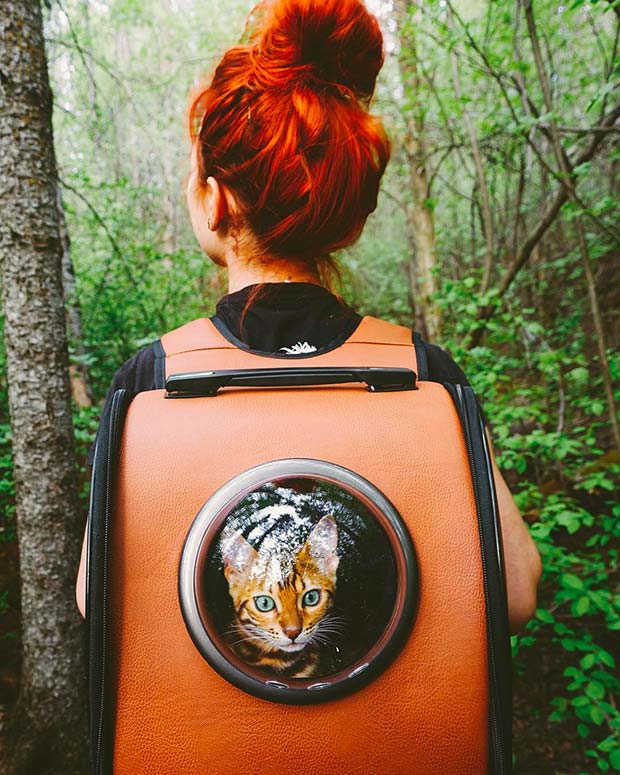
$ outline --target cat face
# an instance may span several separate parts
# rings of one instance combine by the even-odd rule
[[[237,615],[237,625],[243,640],[266,653],[275,652],[298,652],[312,643],[317,644],[325,640],[321,633],[321,625],[333,603],[336,584],[336,573],[339,561],[337,553],[337,526],[332,516],[325,516],[318,522],[295,557],[290,567],[283,569],[278,559],[269,553],[257,552],[237,531],[225,542],[223,548],[224,572]]]

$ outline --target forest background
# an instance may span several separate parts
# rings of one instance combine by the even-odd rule
[[[514,756],[517,775],[576,775],[620,770],[620,536],[618,403],[620,399],[620,222],[618,212],[620,153],[620,1],[495,0],[368,0],[384,29],[387,57],[372,109],[383,116],[394,146],[378,206],[358,243],[340,255],[343,297],[358,310],[413,327],[450,351],[472,382],[483,404],[499,461],[544,559],[544,572],[536,617],[513,642],[515,674]],[[183,183],[188,170],[189,143],[185,121],[189,90],[239,37],[250,3],[239,0],[51,0],[43,8],[45,51],[52,91],[58,226],[61,241],[65,323],[69,344],[73,423],[79,487],[78,517],[69,527],[76,547],[86,518],[89,472],[84,459],[97,427],[101,404],[115,370],[139,348],[186,321],[212,312],[226,281],[197,247],[184,206]],[[25,673],[36,637],[23,629],[20,604],[28,590],[20,583],[14,465],[15,425],[11,428],[6,352],[0,358],[0,725],[10,734],[14,710],[33,739],[60,713],[52,698]],[[20,766],[4,761],[5,771],[77,773],[41,754],[32,738]],[[6,322],[14,274],[4,271],[3,310]],[[25,518],[21,530],[25,541],[38,524]],[[27,710],[34,697],[45,706],[37,718]]]

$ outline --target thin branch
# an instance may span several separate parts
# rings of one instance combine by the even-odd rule
[[[609,363],[606,350],[605,333],[594,279],[591,267],[590,255],[582,219],[576,218],[574,223],[577,232],[580,255],[585,275],[591,313],[596,334],[596,341],[599,353],[599,363],[608,406],[610,424],[616,448],[620,451],[620,431]],[[546,71],[540,50],[536,22],[533,9],[533,0],[525,0],[525,8],[527,24],[540,83],[543,91],[546,110],[551,114],[554,109]],[[561,144],[555,121],[551,119],[551,133],[554,152],[558,166],[562,173],[564,188],[569,199],[576,204],[574,173]]]
[[[529,259],[533,249],[553,222],[561,209],[568,199],[568,192],[566,186],[562,185],[557,191],[553,200],[544,212],[538,223],[523,242],[519,250],[508,267],[498,289],[497,300],[501,300],[511,286],[516,276]],[[478,326],[471,336],[469,345],[474,346],[479,343],[486,325],[493,316],[497,308],[496,303],[481,307],[475,319]],[[593,137],[589,145],[575,161],[575,167],[591,160],[597,152],[606,135],[602,133],[596,133]],[[620,104],[602,119],[601,126],[613,125],[620,116]]]
[[[620,126],[615,126],[603,128],[599,127],[572,127],[558,126],[557,128],[560,133],[571,134],[569,133],[582,134],[611,134],[616,133],[620,134]],[[543,122],[537,124],[538,127],[549,129],[550,125]]]
[[[486,292],[489,285],[495,257],[495,234],[489,194],[477,131],[466,105],[461,105],[462,116],[469,135],[471,150],[477,181],[477,187],[480,193],[480,211],[481,223],[485,238],[486,249],[483,273],[480,290],[482,295]],[[451,50],[450,55],[454,90],[457,101],[462,104],[462,92],[459,69],[459,54],[455,45]],[[448,11],[448,19],[452,19]],[[489,10],[487,18],[491,15]]]
[[[525,162],[524,153],[522,152],[520,156],[520,167],[519,180],[517,190],[517,194],[515,206],[514,225],[512,235],[512,253],[515,254],[517,250],[519,228],[522,220],[520,210],[525,188]]]
[[[620,240],[620,230],[616,230],[601,218],[591,212],[588,205],[574,189],[576,201],[590,219],[595,223],[614,240]],[[620,132],[620,127],[613,125],[604,128],[599,125],[590,128],[588,134],[597,135],[605,135],[611,132]],[[534,125],[540,129],[555,149],[553,134],[551,130],[551,124],[542,122]],[[541,158],[542,165],[551,176],[562,186],[563,182],[561,174]],[[524,92],[522,96],[527,103],[532,115],[538,120],[540,114],[537,108],[532,102],[528,94]],[[563,157],[563,164],[572,169],[577,163],[572,163],[560,142],[560,151]],[[520,80],[513,75],[511,77],[517,88],[521,87]],[[555,128],[559,133],[559,128],[555,124]]]
[[[390,192],[384,185],[381,189],[381,193],[396,204],[396,205],[406,213],[407,213],[407,207],[406,203],[395,195]]]
[[[504,76],[493,67],[484,51],[480,48],[470,32],[468,26],[463,20],[453,6],[451,0],[446,0],[448,6],[466,34],[471,46],[482,60],[487,68],[488,73],[495,80],[499,87],[506,104],[516,125],[520,127],[521,123],[513,105],[504,83]],[[541,152],[532,139],[530,130],[521,128],[519,133],[522,135],[535,154],[542,166],[546,167],[551,175],[557,175],[549,166]],[[529,104],[534,105],[528,94],[527,99]],[[517,82],[518,91],[522,90]],[[510,80],[515,81],[511,75]]]
[[[67,20],[69,28],[69,33],[78,51],[88,79],[92,89],[92,102],[91,107],[97,118],[101,118],[101,112],[98,105],[98,87],[96,81],[84,54],[84,51],[78,42],[78,39],[70,15],[64,6],[62,0],[57,0],[58,4]]]
[[[97,222],[104,231],[112,247],[112,252],[119,260],[125,272],[127,278],[134,289],[139,290],[138,285],[120,247],[105,221],[92,204],[83,193],[59,177],[59,181],[64,188],[73,192],[87,207]],[[99,299],[104,290],[108,273],[111,267],[112,257],[110,256],[107,261],[102,274],[102,278],[94,294],[94,299]],[[146,321],[150,316],[147,310],[143,305],[140,299],[140,294],[137,294],[138,302]],[[157,318],[161,326],[165,328],[165,322],[160,312],[156,312]]]
[[[602,57],[604,66],[604,72],[609,72],[610,66],[604,46],[602,42],[593,17],[586,5],[585,8],[585,12],[595,40]]]
[[[618,0],[608,0],[609,3],[612,10],[614,11],[618,18],[618,19],[620,23],[620,6],[617,1]]]
[[[440,169],[443,163],[449,156],[453,147],[449,147],[441,157],[435,165],[432,173],[429,178],[428,184],[429,194],[432,189],[434,181],[438,177]]]

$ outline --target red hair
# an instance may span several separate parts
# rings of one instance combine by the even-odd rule
[[[390,144],[380,119],[367,111],[384,58],[383,38],[376,18],[368,12],[361,0],[262,0],[249,15],[241,44],[226,51],[207,86],[199,86],[191,95],[188,116],[190,138],[197,143],[198,184],[203,186],[210,175],[232,190],[241,209],[241,216],[256,236],[262,249],[276,256],[305,260],[320,270],[334,266],[330,253],[356,242],[370,213],[376,208],[379,185],[390,156]]]

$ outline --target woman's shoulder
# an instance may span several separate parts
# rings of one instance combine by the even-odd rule
[[[158,339],[144,346],[122,364],[115,372],[108,391],[108,398],[116,389],[124,388],[134,392],[155,389],[155,366],[156,356],[155,349]]]
[[[418,379],[465,386],[471,386],[470,382],[463,371],[447,350],[438,345],[426,342],[415,332],[412,337],[416,348],[416,356],[418,364]],[[480,397],[476,394],[476,397],[484,425],[487,426],[487,420]]]
[[[131,392],[138,392],[152,390],[156,388],[155,377],[156,354],[154,349],[158,340],[142,347],[119,367],[114,374],[108,389],[101,412],[101,418],[105,414],[111,402],[112,397],[117,389],[125,389]],[[92,466],[94,457],[95,441],[93,441],[87,455],[87,464]]]
[[[433,382],[450,382],[456,385],[471,385],[464,372],[452,356],[449,351],[437,344],[425,341],[422,337],[416,337],[417,341],[416,346],[422,348],[426,357],[427,379]]]

